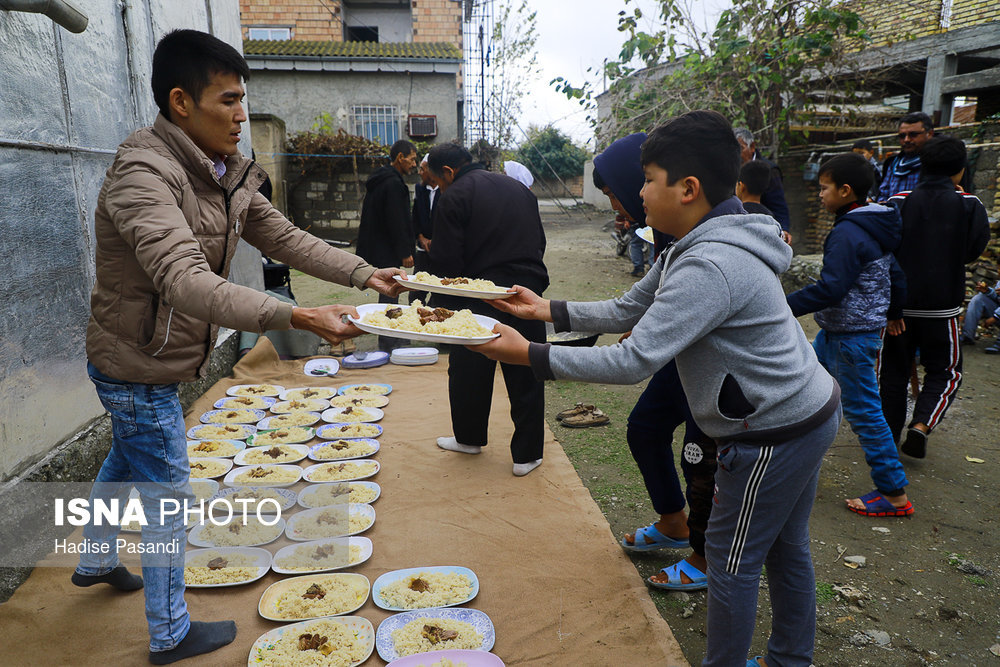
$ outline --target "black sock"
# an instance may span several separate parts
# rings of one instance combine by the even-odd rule
[[[71,578],[72,583],[80,587],[88,587],[100,583],[106,583],[119,590],[124,591],[131,591],[138,590],[143,588],[143,581],[141,576],[130,573],[122,564],[104,575],[85,575],[75,572]]]
[[[170,664],[191,657],[213,651],[232,642],[236,635],[236,626],[233,621],[203,622],[192,621],[187,636],[174,648],[167,651],[149,653],[149,662],[156,665]]]

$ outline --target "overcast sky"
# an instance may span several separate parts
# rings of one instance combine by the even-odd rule
[[[519,124],[526,130],[529,124],[542,125],[553,123],[580,143],[588,142],[587,147],[593,149],[592,132],[587,121],[587,111],[575,101],[568,100],[548,83],[560,75],[577,86],[589,78],[600,83],[596,76],[585,72],[589,66],[599,71],[605,59],[617,59],[625,34],[618,32],[618,13],[623,10],[631,13],[637,5],[646,15],[644,29],[653,33],[659,25],[651,20],[658,16],[658,4],[653,0],[637,0],[626,5],[624,0],[528,0],[536,12],[538,61],[542,74],[528,85],[528,93],[522,101],[522,114]],[[727,0],[695,0],[693,4],[701,14],[707,13],[713,26],[720,7],[728,6]]]

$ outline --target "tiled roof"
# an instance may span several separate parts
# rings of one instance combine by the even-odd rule
[[[244,40],[244,51],[246,56],[299,57],[341,59],[409,59],[462,60],[462,52],[453,44],[445,42],[421,43],[407,42],[401,43],[314,41],[295,40]]]

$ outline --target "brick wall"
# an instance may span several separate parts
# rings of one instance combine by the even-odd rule
[[[558,179],[536,179],[531,189],[535,193],[538,198],[562,198],[575,197],[583,199],[583,186],[584,180],[583,175],[567,178],[563,178],[561,183]]]
[[[413,20],[413,42],[449,42],[455,44],[460,50],[463,46],[462,31],[462,3],[451,0],[411,0],[411,8]]]
[[[865,27],[872,39],[858,48],[867,48],[889,46],[898,42],[931,35],[949,30],[964,28],[1000,20],[1000,4],[993,0],[953,0],[949,28],[943,28],[941,22],[942,0],[932,0],[918,4],[907,0],[891,0],[887,2],[870,2],[866,0],[853,0],[850,4],[861,16]]]
[[[314,0],[240,0],[240,15],[244,40],[248,38],[248,26],[268,26],[279,27],[292,26],[292,39],[310,41],[343,41],[343,31],[341,23],[340,1],[332,0],[321,3]]]

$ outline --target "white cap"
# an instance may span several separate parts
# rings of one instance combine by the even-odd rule
[[[506,175],[517,180],[529,188],[533,185],[533,177],[530,171],[521,163],[514,161],[506,161],[504,164],[504,171]]]

